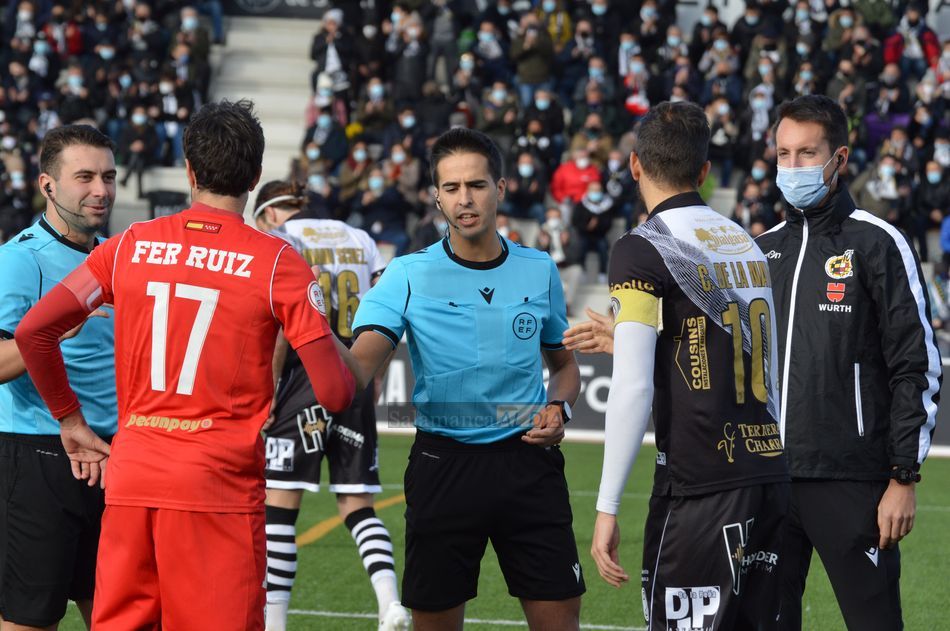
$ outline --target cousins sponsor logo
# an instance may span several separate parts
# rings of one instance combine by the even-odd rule
[[[138,427],[163,430],[170,433],[177,431],[192,433],[197,431],[210,429],[213,425],[213,421],[209,418],[197,420],[187,419],[182,419],[153,415],[148,416],[131,413],[125,427],[127,428],[134,427]]]
[[[845,279],[853,276],[854,268],[852,259],[854,252],[853,248],[844,252],[844,254],[828,258],[825,263],[825,271],[830,278],[837,280]]]
[[[706,341],[707,335],[707,320],[705,316],[686,318],[683,322],[680,335],[673,340],[677,342],[675,361],[688,387],[692,391],[711,389],[711,381]]]
[[[719,586],[698,586],[696,587],[669,587],[665,588],[666,630],[671,631],[713,631],[720,604],[721,594]]]
[[[696,239],[707,249],[720,254],[729,255],[741,254],[752,249],[753,243],[748,234],[738,226],[734,224],[722,224],[705,228],[697,228],[694,232]]]

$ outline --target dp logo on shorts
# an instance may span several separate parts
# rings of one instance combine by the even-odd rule
[[[665,593],[665,599],[667,626],[667,630],[711,631],[720,605],[720,588],[715,586],[676,588],[667,586]]]

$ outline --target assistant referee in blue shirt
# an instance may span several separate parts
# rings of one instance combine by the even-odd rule
[[[497,208],[505,193],[501,154],[488,135],[459,127],[443,134],[432,147],[430,161],[437,202],[449,225],[447,237],[418,252],[395,259],[360,304],[354,323],[357,339],[352,349],[367,377],[375,373],[405,333],[415,376],[413,399],[417,432],[406,473],[406,564],[403,581],[403,604],[412,609],[415,630],[462,628],[465,602],[475,597],[481,558],[490,539],[512,596],[519,598],[531,629],[564,630],[579,628],[580,597],[585,589],[572,528],[572,515],[559,444],[580,386],[577,362],[561,342],[567,324],[564,298],[556,266],[547,254],[499,237],[495,229]],[[542,356],[551,373],[546,391],[542,380]]]
[[[65,614],[68,600],[75,600],[86,623],[90,624],[100,520],[104,506],[103,490],[97,485],[99,470],[76,472],[88,476],[88,481],[76,479],[60,439],[60,427],[35,389],[12,337],[17,325],[34,303],[83,262],[99,241],[96,235],[106,226],[115,195],[116,172],[111,139],[88,125],[69,125],[49,131],[41,147],[39,186],[47,202],[46,212],[31,226],[0,247],[0,619],[22,630],[55,626]],[[116,433],[117,421],[113,319],[95,317],[65,335],[61,346],[69,378],[92,429],[107,441]]]

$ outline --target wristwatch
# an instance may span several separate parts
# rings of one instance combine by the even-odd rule
[[[900,485],[908,485],[914,482],[920,482],[921,478],[921,475],[911,468],[906,466],[896,466],[890,473],[890,478],[897,481]]]
[[[562,418],[565,425],[571,421],[572,417],[572,410],[570,405],[567,401],[561,400],[552,400],[547,403],[547,406],[555,405],[560,407],[562,414]]]

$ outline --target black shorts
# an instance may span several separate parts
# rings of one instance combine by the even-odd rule
[[[317,492],[320,487],[321,462],[325,454],[329,462],[330,492],[352,494],[381,492],[378,468],[378,446],[373,385],[356,395],[351,406],[339,414],[332,415],[316,402],[312,388],[303,368],[299,367],[292,371],[279,390],[275,413],[277,420],[266,433],[266,462],[265,475],[267,488],[284,489],[302,489]]]
[[[435,612],[452,608],[476,596],[480,564],[489,539],[494,548],[511,596],[532,600],[564,600],[582,595],[585,588],[572,527],[572,516],[562,454],[558,447],[547,449],[526,444],[517,436],[493,444],[471,445],[423,432],[417,432],[405,476],[406,510],[406,566],[403,575],[402,603],[409,608]]]
[[[92,487],[74,478],[59,436],[34,436],[0,433],[0,572],[0,615],[5,621],[28,626],[45,627],[59,622],[65,614],[68,600],[90,600],[94,593],[95,569],[101,518],[104,507],[104,494],[98,485]]]
[[[746,487],[699,496],[685,497],[651,497],[645,530],[643,564],[641,577],[644,614],[650,631],[670,631],[683,628],[710,631],[752,630],[763,631],[776,628],[779,613],[781,576],[778,569],[782,547],[782,525],[789,506],[789,483],[773,483]]]

